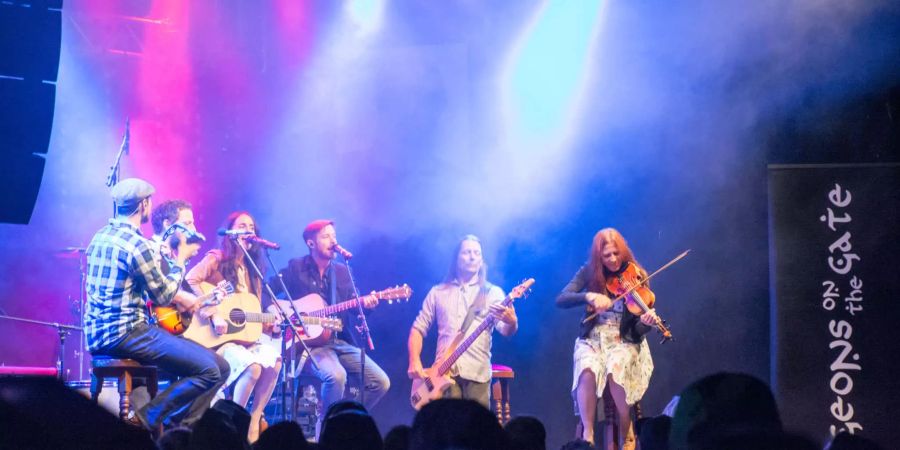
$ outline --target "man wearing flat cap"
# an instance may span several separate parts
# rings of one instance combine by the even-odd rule
[[[163,330],[150,325],[146,304],[147,298],[161,306],[170,305],[183,277],[185,260],[197,250],[197,244],[180,243],[168,275],[162,272],[155,252],[140,230],[141,225],[149,221],[152,206],[151,197],[155,191],[152,185],[138,178],[128,178],[113,186],[111,193],[116,209],[115,217],[95,234],[87,250],[88,267],[86,283],[88,302],[85,314],[85,333],[89,350],[94,357],[130,358],[146,365],[154,365],[181,378],[128,418],[128,422],[154,430],[164,423],[189,425],[198,420],[230,372],[226,361],[208,349],[191,341],[174,336]],[[181,305],[189,310],[197,309],[195,305]]]

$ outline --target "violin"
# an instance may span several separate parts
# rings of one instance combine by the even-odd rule
[[[649,311],[655,303],[655,295],[646,284],[647,279],[634,263],[628,262],[623,270],[607,279],[606,288],[617,297],[613,301],[623,298],[627,309],[633,314],[639,316]],[[657,316],[655,325],[663,336],[663,342],[674,339],[664,320]]]

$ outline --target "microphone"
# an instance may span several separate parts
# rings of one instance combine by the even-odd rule
[[[267,240],[255,235],[246,237],[247,241],[261,246],[268,249],[276,250],[280,250],[280,245],[276,243]]]
[[[188,244],[193,244],[207,241],[204,235],[198,231],[192,230],[188,228],[182,224],[176,222],[169,226],[163,235],[164,240],[169,238],[169,237],[176,229],[181,230]]]
[[[335,244],[332,248],[335,252],[340,253],[342,257],[346,260],[352,259],[353,255],[353,254],[339,245],[340,244]]]
[[[180,229],[185,236],[187,243],[190,244],[198,243],[207,241],[204,235],[198,231],[192,230],[183,225],[179,223],[176,223],[171,226]]]
[[[232,236],[255,235],[255,231],[243,230],[228,230],[221,228],[216,232],[220,236]]]
[[[126,155],[130,154],[130,117],[126,117],[126,126],[123,139],[123,153]]]

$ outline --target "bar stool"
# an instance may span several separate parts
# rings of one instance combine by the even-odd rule
[[[603,407],[603,420],[595,421],[595,436],[598,430],[603,430],[603,448],[615,448],[620,439],[619,433],[618,416],[616,409],[607,385],[601,398],[602,402],[598,402],[598,406],[602,403]],[[636,402],[632,407],[631,411],[632,417],[632,427],[643,417],[640,402]],[[575,439],[582,439],[583,429],[580,419],[575,426]]]
[[[618,414],[607,384],[602,397],[605,418],[604,423],[604,438],[605,448],[615,448],[623,438],[619,434],[619,425]],[[637,421],[643,417],[640,402],[635,402],[631,409],[632,419],[632,432]],[[636,432],[632,438],[637,439]]]
[[[131,410],[131,400],[130,396],[134,388],[141,385],[145,385],[151,399],[155,397],[158,391],[158,372],[156,366],[145,366],[132,359],[119,359],[103,356],[93,356],[91,364],[91,386],[90,390],[91,400],[97,403],[106,378],[113,378],[117,379],[120,397],[119,406],[119,417],[123,420],[127,418]]]
[[[492,364],[492,379],[491,386],[494,403],[495,413],[502,427],[510,420],[510,402],[509,383],[515,376],[513,369],[507,366],[496,364]]]

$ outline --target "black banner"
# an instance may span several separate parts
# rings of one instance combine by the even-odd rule
[[[787,429],[805,433],[823,442],[836,432],[847,431],[873,439],[889,449],[900,440],[900,426],[893,408],[900,405],[900,315],[900,165],[808,165],[804,166],[769,166],[769,183],[772,385]]]

